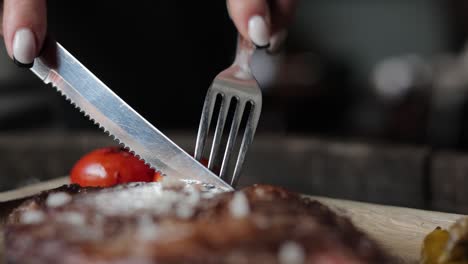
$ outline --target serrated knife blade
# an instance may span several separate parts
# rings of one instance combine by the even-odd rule
[[[71,102],[93,121],[121,143],[132,151],[153,168],[160,171],[169,177],[174,177],[186,181],[193,181],[215,186],[225,191],[234,189],[218,177],[188,154],[141,116],[85,67],[64,48],[59,43],[49,43],[30,70],[47,84],[51,84]]]

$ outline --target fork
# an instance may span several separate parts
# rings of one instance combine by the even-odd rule
[[[208,161],[208,169],[213,170],[214,164],[217,159],[227,117],[231,104],[234,104],[234,111],[233,118],[220,169],[219,176],[235,188],[238,181],[248,148],[252,142],[254,137],[261,111],[262,103],[262,97],[261,90],[251,71],[250,62],[255,49],[254,45],[239,34],[235,60],[231,66],[216,76],[207,92],[204,103],[195,148],[195,159],[200,161],[202,157],[217,98],[221,96],[221,101],[214,135]],[[250,111],[247,118],[245,130],[232,175],[229,178],[227,174],[229,164],[237,137],[242,118],[248,105],[250,105]]]

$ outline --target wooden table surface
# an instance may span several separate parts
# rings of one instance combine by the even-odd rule
[[[321,197],[312,196],[312,198],[317,200],[328,206],[337,213],[349,217],[353,223],[372,237],[392,254],[398,257],[402,263],[417,263],[420,255],[421,245],[424,236],[439,226],[443,228],[447,228],[463,215],[443,213],[406,208],[380,205]],[[41,191],[57,187],[62,185],[68,183],[68,178],[64,177],[14,190],[0,193],[0,210],[2,210],[0,217],[4,218],[12,207],[16,206],[18,199],[36,194]]]
[[[451,214],[398,207],[387,206],[343,200],[320,197],[312,197],[331,207],[335,212],[350,217],[354,224],[378,241],[382,246],[394,255],[400,258],[403,263],[417,263],[419,259],[422,242],[425,236],[432,231],[438,226],[447,228],[463,216],[456,214]]]

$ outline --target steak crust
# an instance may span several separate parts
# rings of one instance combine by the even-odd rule
[[[42,193],[27,201],[13,211],[9,217],[5,229],[6,259],[7,263],[152,263],[292,263],[395,263],[377,244],[354,226],[347,218],[337,215],[322,204],[281,188],[267,185],[255,185],[236,192],[216,193],[202,186],[181,184],[135,183],[109,188],[82,188],[76,185],[68,185]]]

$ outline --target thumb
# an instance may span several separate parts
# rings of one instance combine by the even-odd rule
[[[260,47],[265,47],[269,45],[270,39],[270,11],[266,0],[228,0],[227,4],[230,15],[239,32],[244,38],[249,39],[256,45]]]
[[[46,34],[47,23],[46,14],[46,0],[4,0],[3,9],[3,22],[2,31],[8,54],[14,60],[16,64],[22,67],[31,67],[34,61],[42,47]]]

